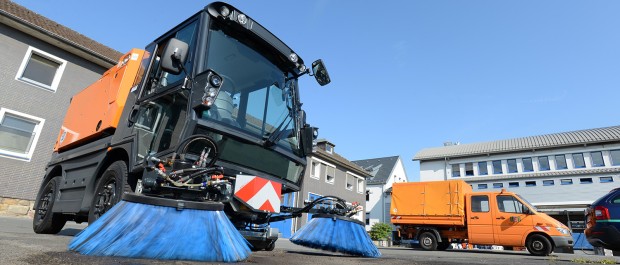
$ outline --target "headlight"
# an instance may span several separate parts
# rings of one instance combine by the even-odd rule
[[[556,230],[565,235],[570,235],[570,231],[568,229],[561,227],[556,227]]]

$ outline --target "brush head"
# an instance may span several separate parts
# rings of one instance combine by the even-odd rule
[[[366,232],[363,223],[354,219],[342,216],[326,214],[314,214],[312,220],[298,231],[291,237],[290,241],[296,244],[312,248],[366,257],[379,257],[381,254]]]
[[[78,252],[84,255],[175,260],[190,260],[214,262],[235,262],[247,259],[251,253],[249,244],[234,226],[223,211],[223,204],[213,202],[191,202],[126,194],[121,201],[100,218],[82,231],[70,242],[68,249]]]

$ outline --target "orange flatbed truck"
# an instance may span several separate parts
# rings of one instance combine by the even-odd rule
[[[421,247],[426,250],[445,250],[453,243],[465,243],[479,245],[499,245],[509,249],[513,247],[525,247],[533,255],[543,256],[548,255],[556,248],[572,247],[573,239],[568,227],[544,213],[538,212],[535,208],[519,195],[505,190],[484,192],[473,192],[471,186],[462,180],[445,181],[394,183],[392,190],[392,198],[390,210],[392,223],[397,226],[397,231],[401,239],[409,239],[418,240]]]

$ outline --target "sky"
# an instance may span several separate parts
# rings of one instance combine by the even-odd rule
[[[474,143],[618,125],[620,90],[620,1],[530,0],[513,1],[481,0],[394,0],[390,1],[338,0],[296,1],[274,0],[264,1],[237,0],[228,2],[267,28],[292,48],[307,64],[319,58],[325,62],[332,80],[329,85],[321,87],[308,75],[300,81],[300,92],[309,123],[319,128],[320,138],[325,138],[336,145],[334,151],[351,161],[399,155],[403,162],[410,181],[419,181],[419,163],[411,160],[421,149],[442,146],[444,142]],[[143,48],[157,37],[200,10],[210,2],[182,0],[170,1],[155,0],[147,1],[17,0],[15,2],[116,50],[124,53],[135,47]]]

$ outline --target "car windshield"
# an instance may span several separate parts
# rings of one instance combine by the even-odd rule
[[[295,112],[293,107],[294,87],[297,81],[291,74],[284,71],[250,46],[228,35],[215,24],[209,31],[209,46],[206,64],[206,69],[211,69],[223,77],[224,81],[213,107],[203,113],[202,118],[211,121],[216,122],[273,143],[296,154],[300,154],[298,136],[296,132]]]

